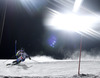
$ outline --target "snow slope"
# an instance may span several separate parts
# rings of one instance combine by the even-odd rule
[[[32,58],[32,60],[26,59],[25,62],[23,62],[18,65],[10,66],[6,66],[7,63],[10,63],[14,60],[10,60],[10,59],[6,61],[7,60],[0,60],[0,77],[6,77],[4,76],[11,77],[25,77],[23,78],[32,77],[38,78],[40,77],[51,78],[49,77],[54,78],[52,77],[56,78],[54,77],[61,78],[100,78],[99,75],[100,77],[100,61],[82,61],[81,64],[81,73],[87,74],[89,75],[84,76],[84,75],[81,77],[77,76],[78,68],[78,61],[69,61],[65,60],[63,61],[51,60],[51,61],[49,60],[37,62],[33,60],[36,58]]]

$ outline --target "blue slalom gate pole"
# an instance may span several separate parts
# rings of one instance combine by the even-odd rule
[[[17,46],[17,40],[15,40],[15,56],[17,51],[16,44]],[[17,56],[16,57],[17,59]]]

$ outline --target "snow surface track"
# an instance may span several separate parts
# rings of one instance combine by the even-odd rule
[[[7,63],[10,63],[14,60],[7,60],[9,61],[4,60],[0,60],[0,78],[19,78],[17,77],[22,78],[100,78],[100,61],[82,61],[81,64],[81,73],[85,73],[80,76],[77,76],[78,65],[78,61],[55,61],[57,60],[53,61],[49,61],[49,62],[46,61],[42,62],[44,61],[37,62],[33,60],[26,59],[26,61],[21,63],[18,65],[10,66],[6,66]]]

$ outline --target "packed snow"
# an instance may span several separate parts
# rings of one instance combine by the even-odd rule
[[[12,59],[6,60],[8,59],[3,60],[2,58],[0,61],[0,78],[7,77],[12,78],[10,77],[15,77],[30,78],[100,78],[100,61],[82,61],[81,64],[81,75],[79,76],[77,75],[78,71],[78,60],[54,60],[53,58],[44,56],[36,56],[38,57],[33,57],[32,60],[26,59],[25,62],[21,62],[20,64],[11,66],[12,65],[6,66],[6,64],[10,63],[16,59],[10,60]]]

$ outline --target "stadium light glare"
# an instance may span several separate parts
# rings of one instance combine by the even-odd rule
[[[27,12],[31,15],[33,15],[37,12],[41,11],[42,7],[43,9],[44,7],[47,3],[47,1],[45,0],[19,0],[22,5]]]
[[[44,23],[48,24],[46,25],[49,26],[54,29],[60,30],[64,30],[77,32],[81,31],[79,32],[86,32],[89,28],[93,26],[94,22],[96,22],[97,21],[95,17],[87,16],[81,16],[73,14],[66,14],[68,15],[62,14],[55,14],[55,15]]]

